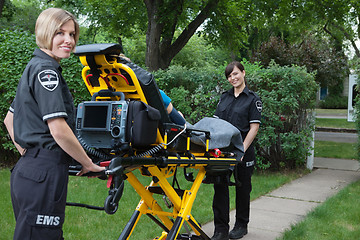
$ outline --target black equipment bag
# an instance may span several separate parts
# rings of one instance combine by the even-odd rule
[[[128,107],[128,111],[126,127],[126,138],[129,143],[130,141],[133,146],[143,147],[155,143],[157,135],[157,130],[159,121],[161,118],[160,112],[156,109],[148,105],[141,101],[130,101]]]

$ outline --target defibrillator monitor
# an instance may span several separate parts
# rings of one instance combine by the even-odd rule
[[[125,142],[125,128],[127,115],[128,103],[124,100],[119,101],[89,101],[78,104],[76,123],[76,127],[80,140],[83,140],[88,146],[98,148],[112,148],[116,142]]]
[[[83,129],[94,130],[107,130],[109,121],[108,122],[110,110],[111,105],[91,105],[87,104],[83,106],[84,110],[83,119]],[[118,106],[121,108],[121,105]]]

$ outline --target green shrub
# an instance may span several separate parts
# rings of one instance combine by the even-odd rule
[[[269,167],[277,169],[282,168],[295,168],[304,165],[306,159],[309,154],[309,149],[314,123],[313,119],[309,116],[314,108],[317,85],[314,79],[314,74],[309,74],[304,67],[293,66],[289,67],[286,66],[282,67],[276,64],[272,63],[266,69],[256,64],[250,64],[245,62],[246,75],[249,87],[259,95],[263,101],[262,122],[257,139],[256,146],[258,161],[258,166],[265,168]]]
[[[185,67],[173,65],[168,70],[160,70],[154,73],[154,75],[159,87],[172,98],[172,102],[176,108],[184,114],[187,121],[191,123],[194,123],[206,116],[213,116],[214,112],[215,112],[217,103],[221,94],[229,86],[226,86],[227,82],[224,78],[222,72],[225,67],[218,67],[204,66],[201,68],[193,68],[189,69]]]
[[[29,61],[36,45],[34,36],[26,31],[21,31],[15,28],[11,30],[7,29],[2,29],[0,32],[0,60],[1,58],[0,67],[0,96],[2,100],[0,103],[0,119],[3,120],[15,95],[18,82],[28,61]],[[18,156],[16,153],[14,145],[7,136],[7,132],[4,125],[1,124],[0,132],[1,136],[1,143],[2,161],[6,163],[12,163]]]
[[[348,101],[347,96],[339,96],[329,95],[325,97],[325,99],[321,102],[320,103],[320,108],[327,109],[347,109]]]

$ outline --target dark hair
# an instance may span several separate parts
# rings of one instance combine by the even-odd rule
[[[225,69],[225,75],[226,79],[227,79],[229,75],[230,75],[233,70],[235,66],[241,70],[242,71],[244,71],[245,70],[243,65],[239,62],[238,61],[234,61],[230,63],[229,63]]]

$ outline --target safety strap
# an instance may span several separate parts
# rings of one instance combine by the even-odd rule
[[[100,67],[96,64],[95,57],[94,55],[87,55],[86,58],[87,63],[90,68],[90,73],[91,71],[92,76],[89,77],[91,86],[94,87],[98,87],[100,86],[99,79],[101,71],[97,68]]]

